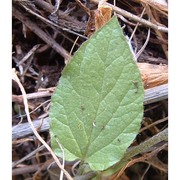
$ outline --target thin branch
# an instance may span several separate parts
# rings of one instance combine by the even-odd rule
[[[43,145],[41,145],[41,146],[35,149],[34,151],[30,152],[30,153],[19,160],[15,162],[12,163],[12,168],[14,168],[19,164],[26,160],[27,160],[38,152],[43,150],[44,148],[45,150],[45,146]]]
[[[168,120],[168,117],[166,117],[164,118],[159,120],[154,122],[155,123],[152,123],[145,127],[140,129],[139,133],[143,132],[145,130],[150,128],[151,127],[166,121]]]
[[[88,9],[83,3],[82,4],[80,0],[75,0],[78,5],[90,16],[90,9]]]
[[[136,59],[140,58],[139,57],[146,47],[149,41],[150,37],[151,30],[149,27],[147,37],[145,42],[141,48],[137,53],[136,55]]]
[[[168,98],[168,84],[163,84],[165,85],[162,85],[155,87],[145,90],[145,92],[144,105],[150,104],[156,102],[163,100]]]
[[[51,164],[51,169],[54,169],[55,167],[56,171],[58,167],[57,165],[54,161],[53,159],[50,159],[48,160],[44,163],[36,164],[32,165],[28,165],[21,167],[19,167],[12,169],[12,174],[13,176],[25,174],[29,173],[33,173],[36,172],[36,173],[40,170],[48,170],[48,169]],[[66,161],[65,164],[65,166],[71,166],[75,163],[77,162],[75,161]]]
[[[30,58],[30,56],[32,56],[38,48],[39,48],[40,44],[38,44],[34,46],[33,47],[20,61],[16,64],[19,65],[20,65]]]
[[[131,41],[133,36],[134,36],[135,33],[140,23],[138,21],[132,33],[130,39],[129,37],[129,41]],[[145,10],[145,9],[146,8],[144,8],[140,16],[141,19],[144,14]]]
[[[62,152],[62,165],[64,169],[65,159],[64,154],[64,150],[57,137],[56,136],[54,137]],[[60,180],[63,180],[63,173],[61,169],[60,176]]]
[[[59,9],[60,5],[62,1],[63,0],[55,0],[55,4],[54,11],[50,14],[56,14]]]
[[[46,97],[50,97],[54,91],[55,89],[55,87],[50,87],[52,88],[48,88],[42,91],[37,92],[33,93],[31,93],[27,94],[27,98],[28,100],[33,99],[41,98]],[[17,102],[22,103],[23,101],[23,96],[21,95],[12,95],[12,102]]]

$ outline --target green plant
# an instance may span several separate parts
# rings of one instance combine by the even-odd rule
[[[64,152],[64,159],[70,161],[78,159],[81,160],[81,167],[86,163],[91,170],[98,172],[104,171],[118,162],[123,158],[125,153],[137,134],[139,130],[142,118],[143,112],[144,90],[139,70],[134,61],[126,39],[123,34],[116,17],[113,17],[108,23],[99,30],[88,40],[82,45],[74,55],[69,64],[64,69],[58,85],[55,92],[52,97],[50,113],[50,131],[52,147],[57,156],[62,157],[62,152],[57,141],[58,140],[62,147]],[[83,174],[85,170],[80,173]]]

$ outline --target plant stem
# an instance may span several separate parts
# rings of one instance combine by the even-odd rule
[[[147,140],[139,145],[128,150],[123,159],[125,158],[128,159],[133,157],[139,154],[139,153],[143,153],[144,152],[149,150],[147,149],[149,149],[153,146],[162,141],[167,141],[168,139],[168,130],[166,127],[166,129],[160,132],[151,138]]]
[[[113,174],[122,168],[128,163],[129,159],[130,159],[139,154],[145,152],[150,151],[151,148],[155,145],[163,141],[167,141],[168,139],[168,130],[166,127],[166,129],[160,132],[144,142],[139,145],[128,149],[128,150],[122,159],[117,163],[113,166],[103,172],[102,171],[103,176],[109,176]]]

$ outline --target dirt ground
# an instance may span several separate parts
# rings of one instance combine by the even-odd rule
[[[27,94],[28,104],[31,119],[35,122],[37,119],[37,129],[41,137],[50,145],[48,117],[51,96],[61,75],[62,71],[75,51],[95,32],[95,28],[93,12],[97,12],[98,4],[97,0],[85,1],[71,0],[67,1],[63,0],[26,0],[22,1],[18,0],[12,0],[12,68],[15,68],[17,75]],[[112,12],[116,14],[125,34],[131,39],[131,44],[137,59],[137,63],[141,71],[145,89],[158,88],[168,83],[168,14],[168,5],[166,1],[142,0],[117,0],[115,1],[108,1],[106,5],[112,7]],[[12,151],[13,167],[12,174],[13,180],[20,180],[57,179],[58,173],[55,173],[59,170],[50,153],[40,142],[34,134],[28,125],[26,113],[24,109],[23,97],[20,89],[17,83],[13,80],[12,93]],[[127,166],[105,179],[130,180],[164,180],[168,179],[168,152],[167,141],[160,141],[146,152],[141,153],[131,159]],[[167,92],[163,90],[163,92],[152,92],[152,96],[159,93],[159,96],[146,102],[144,106],[144,114],[140,131],[135,140],[132,146],[136,146],[153,137],[164,130],[168,128],[168,105]],[[72,170],[73,166],[76,162],[65,162],[65,169],[73,176]]]

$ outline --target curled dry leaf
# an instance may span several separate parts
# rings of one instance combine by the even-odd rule
[[[111,18],[112,12],[112,8],[109,6],[103,4],[103,2],[99,2],[98,7],[98,9],[94,10],[90,10],[89,14],[89,18],[86,29],[85,33],[89,38],[94,32],[95,31],[96,31],[106,24]]]
[[[97,12],[96,10],[95,17],[95,29],[97,30],[99,29],[109,21],[111,17],[112,12],[112,8],[106,5],[100,5],[99,3],[98,10]]]

